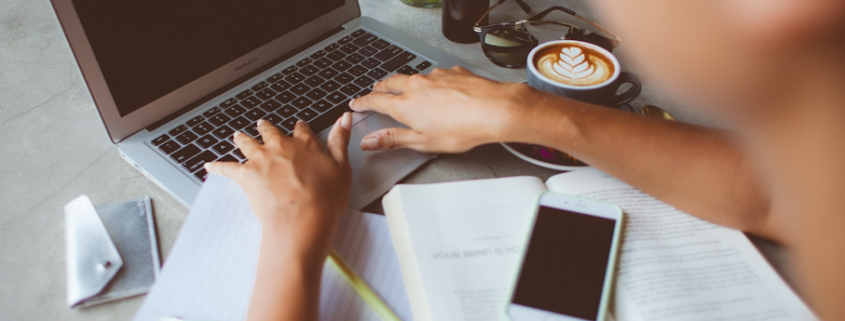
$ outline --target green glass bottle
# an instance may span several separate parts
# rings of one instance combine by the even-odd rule
[[[442,5],[442,0],[400,0],[401,2],[411,6],[425,8],[430,8],[441,7]]]

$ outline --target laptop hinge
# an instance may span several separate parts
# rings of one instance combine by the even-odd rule
[[[286,60],[308,49],[314,45],[344,30],[344,26],[340,26],[325,33],[288,53],[243,76],[221,88],[178,110],[145,128],[147,131],[152,131],[162,126],[197,107],[231,89]]]

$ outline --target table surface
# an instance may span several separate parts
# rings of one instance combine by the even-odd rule
[[[152,198],[162,257],[166,257],[188,212],[187,208],[123,160],[105,132],[60,26],[48,0],[0,0],[0,75],[0,211],[0,315],[9,320],[103,320],[130,319],[143,300],[142,296],[84,309],[68,309],[66,303],[63,205],[76,196],[87,193],[95,205],[119,201],[146,195]],[[361,0],[362,15],[376,18],[412,36],[458,57],[506,81],[524,81],[525,70],[500,68],[489,62],[476,44],[456,44],[445,39],[440,31],[440,9],[424,9],[409,7],[396,0]],[[406,183],[425,183],[521,175],[534,175],[544,179],[557,173],[525,163],[497,145],[487,145],[459,155],[442,155],[405,179]],[[626,69],[639,75],[643,82],[643,93],[633,105],[653,104],[664,107],[682,121],[702,125],[718,125],[694,111],[692,107],[660,91],[645,72],[628,59],[623,45],[616,52]],[[789,279],[783,268],[784,253],[778,246],[761,240],[753,240],[765,255]],[[512,1],[493,12],[491,21],[512,21],[525,16]],[[566,0],[564,4],[588,17],[594,17],[584,3]],[[536,12],[561,1],[547,0],[527,0]],[[377,203],[367,207],[373,211],[381,210]]]

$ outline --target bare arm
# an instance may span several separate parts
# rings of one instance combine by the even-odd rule
[[[448,70],[435,70],[431,75],[395,76],[376,84],[374,92],[350,103],[353,111],[373,110],[387,114],[407,125],[411,129],[386,129],[368,135],[362,142],[362,149],[384,149],[404,147],[433,152],[463,152],[481,144],[505,141],[541,144],[562,150],[684,211],[715,223],[739,229],[770,238],[779,239],[768,222],[768,193],[760,187],[755,174],[738,148],[723,131],[685,124],[660,120],[566,99],[534,90],[525,85],[494,82],[475,76],[459,67]]]

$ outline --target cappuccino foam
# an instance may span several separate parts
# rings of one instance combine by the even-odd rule
[[[569,43],[549,46],[535,53],[533,61],[534,65],[539,72],[551,80],[567,85],[576,86],[589,86],[602,84],[612,78],[615,72],[615,66],[611,58],[600,52],[587,47]]]

